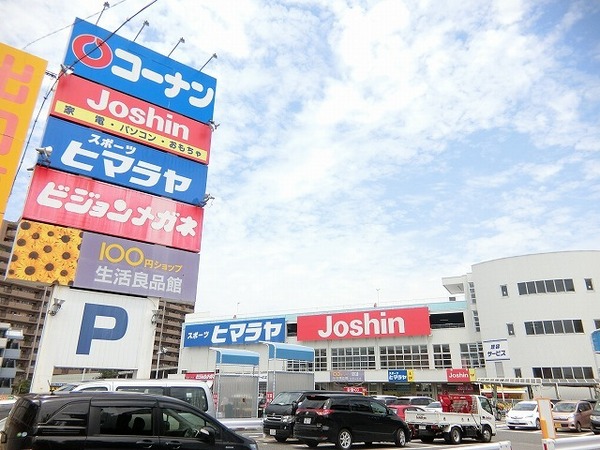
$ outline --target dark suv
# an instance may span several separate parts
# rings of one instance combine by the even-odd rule
[[[312,391],[284,391],[279,393],[275,397],[266,407],[264,411],[263,426],[263,432],[265,436],[272,436],[279,442],[284,442],[289,438],[293,436],[294,419],[298,405],[304,400],[307,395],[314,394],[339,394],[350,395],[342,391]],[[362,394],[353,394],[357,396]]]
[[[181,450],[258,450],[256,442],[232,431],[212,417],[183,401],[174,398],[148,394],[109,392],[83,392],[64,395],[40,394],[29,394],[18,399],[8,417],[4,431],[0,431],[0,450],[45,449],[64,450],[91,450],[111,448],[126,449],[152,448],[157,449],[175,448]]]
[[[362,442],[369,444],[376,442],[393,442],[400,447],[404,447],[410,440],[411,435],[407,424],[381,402],[372,398],[354,395],[327,395],[317,394],[308,396],[297,408],[294,429],[294,436],[310,447],[315,447],[321,442],[333,442],[339,450],[349,450],[354,442]]]

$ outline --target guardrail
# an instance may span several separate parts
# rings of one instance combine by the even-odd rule
[[[220,419],[218,420],[229,428],[236,431],[251,430],[262,430],[263,418],[231,418],[227,419]]]
[[[581,436],[581,437],[553,439],[542,439],[542,444],[543,450],[596,450],[600,449],[600,436]]]
[[[468,450],[512,450],[512,445],[510,441],[500,441],[498,442],[492,442],[484,444],[480,444],[472,446],[470,445],[468,446]]]

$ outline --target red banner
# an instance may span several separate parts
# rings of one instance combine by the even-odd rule
[[[469,383],[471,380],[469,369],[446,369],[447,382],[465,383]]]
[[[208,164],[212,132],[209,126],[178,114],[116,91],[102,85],[91,82],[73,75],[60,77],[51,109],[49,114],[74,122],[103,131],[203,163]]]
[[[82,177],[37,166],[30,186],[23,214],[24,218],[116,236],[198,252],[200,247],[203,217],[203,208],[104,183]]]
[[[185,375],[185,379],[197,380],[206,381],[211,381],[215,379],[215,372],[187,372]]]
[[[355,312],[297,317],[297,341],[336,340],[359,338],[374,338],[398,336],[426,336],[431,333],[428,308],[423,307],[399,309],[362,311]]]

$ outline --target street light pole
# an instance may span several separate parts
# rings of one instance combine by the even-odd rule
[[[166,303],[167,302],[163,302],[163,305],[161,315],[161,319],[159,337],[157,357],[155,378],[158,379],[159,377],[159,370],[161,355],[163,353],[162,348],[162,342],[164,322]],[[162,299],[159,299],[159,307],[160,309],[160,304]]]

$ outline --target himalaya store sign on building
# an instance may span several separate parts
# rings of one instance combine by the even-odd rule
[[[191,324],[185,325],[184,332],[184,347],[210,346],[219,345],[242,344],[250,344],[262,342],[285,342],[286,329],[285,322],[285,318],[272,318],[261,320],[233,321],[213,323]]]

